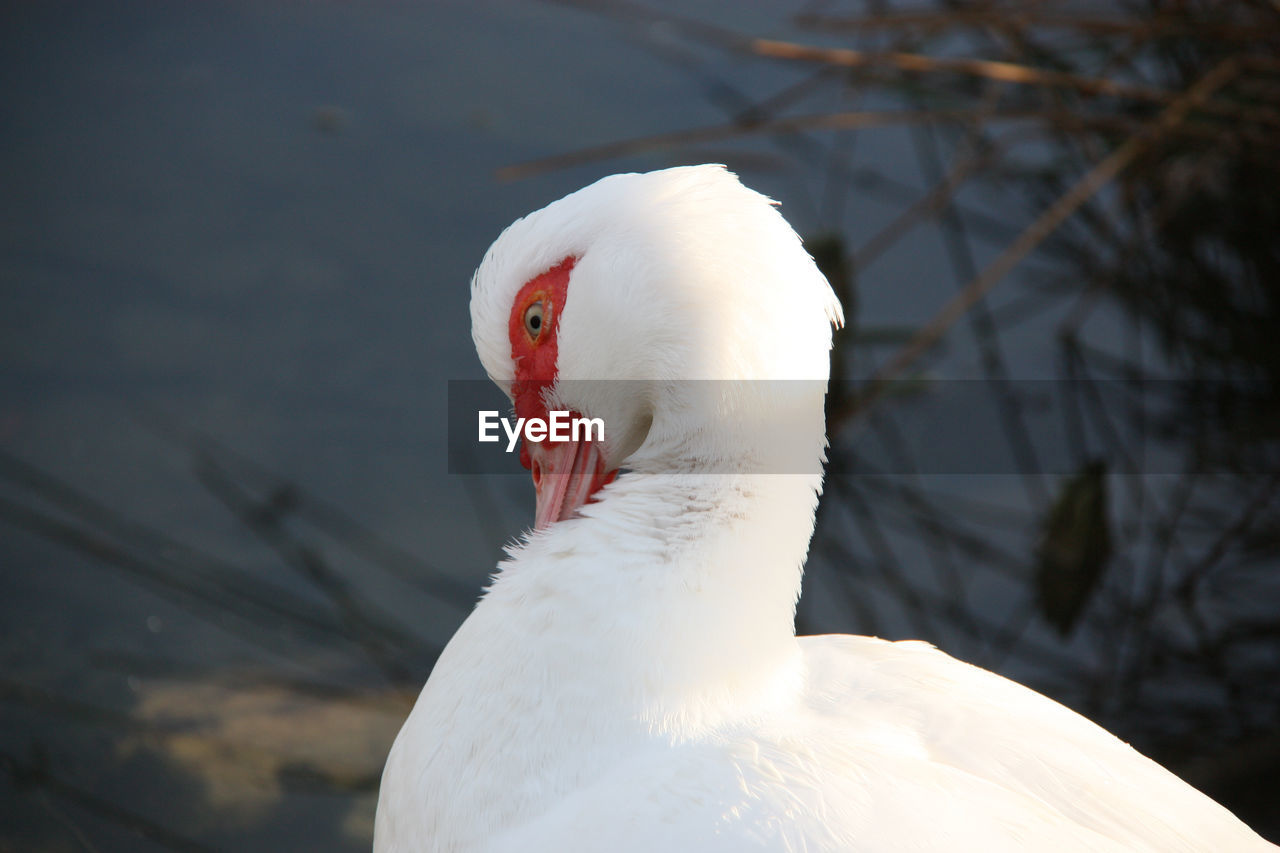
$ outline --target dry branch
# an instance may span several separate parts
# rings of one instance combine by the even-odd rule
[[[832,414],[834,424],[874,403],[892,380],[898,377],[924,354],[935,346],[956,321],[1036,247],[1085,203],[1134,161],[1136,157],[1180,122],[1193,110],[1240,72],[1240,63],[1230,57],[1214,67],[1164,111],[1146,132],[1131,137],[1083,176],[1029,226],[975,279],[950,301],[888,362],[873,374],[864,393],[850,402],[844,411]]]

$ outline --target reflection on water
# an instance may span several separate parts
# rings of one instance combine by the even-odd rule
[[[341,834],[354,845],[364,845],[370,837],[383,754],[403,721],[407,706],[403,692],[365,693],[358,696],[311,695],[291,685],[244,682],[232,672],[198,682],[134,680],[137,700],[132,716],[148,731],[128,734],[117,746],[122,759],[143,751],[174,766],[201,783],[204,811],[218,825],[251,829],[279,810],[285,791],[311,791],[350,795],[338,804]]]
[[[802,628],[924,637],[965,658],[1016,676],[1080,708],[1226,800],[1261,829],[1277,789],[1274,720],[1280,714],[1275,404],[1275,197],[1274,151],[1276,72],[1244,62],[1218,95],[1073,216],[928,350],[881,386],[866,382],[1073,183],[1205,75],[1225,50],[1260,51],[1276,33],[1265,21],[1180,28],[1131,50],[1126,30],[1019,18],[1021,49],[989,43],[981,17],[879,21],[812,15],[793,24],[712,0],[679,9],[748,32],[906,52],[995,56],[1078,71],[1029,89],[944,68],[850,67],[755,56],[743,41],[660,14],[608,16],[542,5],[145,4],[122,9],[20,4],[1,13],[0,66],[9,85],[0,115],[0,354],[0,849],[367,849],[381,761],[436,655],[468,611],[507,541],[531,521],[531,490],[513,459],[510,476],[450,476],[449,381],[478,379],[466,313],[469,273],[507,222],[609,171],[721,159],[782,202],[841,292],[851,322],[836,359],[832,467],[800,615]],[[497,184],[496,168],[601,143],[689,127],[711,129],[633,146],[636,155]],[[1174,94],[1098,97],[1083,80],[1111,69]],[[898,117],[873,132],[857,112],[887,109]]]

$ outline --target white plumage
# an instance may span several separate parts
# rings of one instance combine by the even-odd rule
[[[536,361],[535,347],[554,344],[554,381],[538,388],[538,402],[606,419],[606,439],[590,489],[600,488],[600,471],[627,470],[569,518],[573,507],[511,549],[485,596],[445,649],[388,758],[379,798],[374,847],[380,853],[420,851],[1226,851],[1275,850],[1224,809],[1084,718],[1031,690],[918,643],[847,636],[794,637],[794,609],[821,481],[823,405],[832,329],[841,311],[830,289],[774,206],[719,167],[701,166],[606,178],[511,225],[491,247],[472,281],[473,335],[487,373],[521,404],[518,382]],[[565,259],[572,259],[565,292],[529,287]],[[548,312],[546,332],[518,323],[527,298]]]

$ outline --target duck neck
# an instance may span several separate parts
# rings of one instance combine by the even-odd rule
[[[820,407],[806,429],[788,438],[809,445],[807,470],[780,470],[762,446],[773,441],[765,430],[756,430],[762,441],[745,442],[742,422],[698,433],[702,445],[641,454],[635,470],[627,471],[576,517],[537,533],[506,562],[482,606],[502,611],[504,630],[528,633],[527,642],[556,660],[543,661],[544,671],[589,685],[596,701],[613,701],[663,726],[683,723],[669,716],[738,706],[756,690],[767,691],[795,654],[794,615],[821,482],[822,417]],[[713,451],[736,446],[734,454]]]
[[[657,422],[637,463],[574,517],[551,525],[511,551],[489,591],[444,650],[389,760],[382,790],[414,792],[410,811],[440,849],[464,849],[542,812],[566,792],[583,788],[636,747],[656,738],[678,742],[788,701],[802,677],[793,615],[821,482],[822,420],[819,395],[815,416],[789,440],[809,443],[808,464],[783,473],[764,473],[760,463],[764,441],[744,442],[741,428],[683,430]],[[663,444],[663,434],[698,437]]]

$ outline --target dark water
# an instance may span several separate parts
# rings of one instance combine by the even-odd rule
[[[444,413],[449,381],[481,377],[469,337],[467,281],[485,248],[508,221],[606,173],[703,160],[726,161],[782,205],[803,233],[835,227],[866,238],[902,206],[893,192],[852,193],[844,206],[832,204],[821,163],[757,140],[591,163],[508,184],[494,180],[500,166],[644,134],[723,121],[731,85],[759,95],[796,82],[799,71],[713,55],[691,65],[662,28],[623,25],[569,8],[524,2],[139,4],[6,4],[0,24],[0,676],[0,849],[366,849],[384,751],[436,653],[460,622],[507,541],[532,520],[530,491],[522,476],[449,476]],[[953,289],[940,237],[922,231],[898,242],[860,281],[859,323],[880,328],[920,324]],[[1024,529],[1040,511],[1010,467],[985,477],[944,477],[939,485],[1013,521],[993,541],[1017,549],[1034,538]],[[875,621],[830,591],[839,554],[814,552],[819,595],[801,612],[811,626],[905,634],[912,621],[877,603]],[[1022,379],[1053,378],[1056,356],[1040,344],[1067,304],[1006,336]],[[909,194],[925,185],[897,130],[865,137],[859,154]],[[681,9],[748,30],[787,31],[774,14],[709,2]],[[946,354],[948,376],[980,377],[974,342],[961,338]],[[966,202],[1016,231],[1026,217],[975,191]],[[969,443],[999,429],[986,420],[959,429]],[[1063,656],[1086,663],[1107,652],[1078,643]],[[999,235],[976,249],[980,263],[999,247]],[[1014,659],[1008,666],[1024,675],[1044,670]],[[1124,324],[1102,316],[1097,335]],[[919,543],[904,535],[903,562]]]

